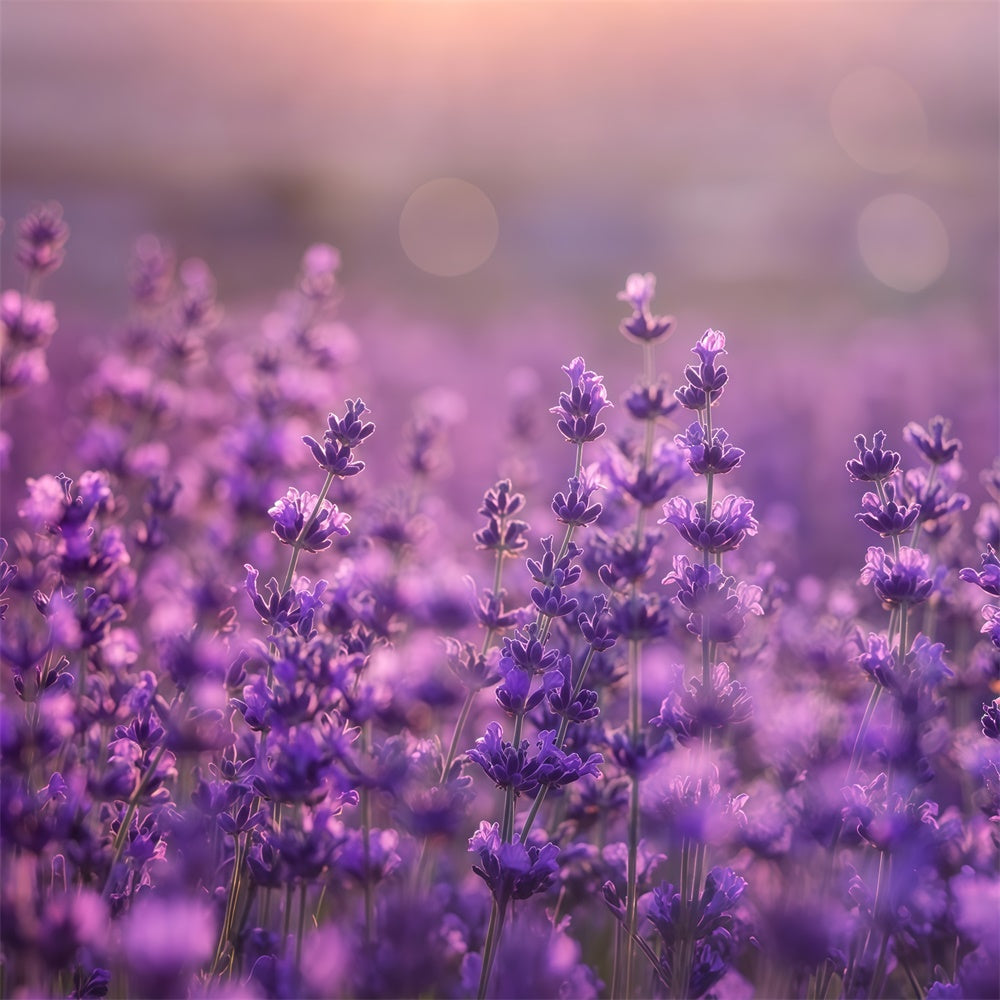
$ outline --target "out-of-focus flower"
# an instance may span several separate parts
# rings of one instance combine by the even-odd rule
[[[57,330],[58,324],[53,303],[29,298],[14,290],[6,290],[0,296],[0,345],[22,351],[46,348]]]
[[[45,275],[55,270],[62,264],[65,254],[65,245],[69,237],[69,228],[63,219],[63,208],[56,202],[50,202],[34,207],[19,223],[17,229],[18,234],[17,261],[32,275]]]
[[[617,298],[632,305],[633,315],[620,324],[621,332],[629,338],[641,343],[653,342],[668,336],[674,325],[674,317],[653,316],[649,308],[655,292],[656,279],[652,273],[642,274],[634,273],[628,276],[624,290],[618,293]]]
[[[942,465],[954,459],[961,447],[961,442],[956,439],[946,439],[945,436],[950,429],[950,421],[940,416],[936,416],[930,420],[927,430],[915,422],[908,423],[903,430],[903,437],[916,447],[932,465]]]
[[[216,920],[207,903],[181,897],[165,897],[151,894],[138,898],[122,926],[122,953],[131,975],[131,988],[138,995],[153,998],[167,998],[187,995],[191,980],[196,970],[212,957],[216,938]]]

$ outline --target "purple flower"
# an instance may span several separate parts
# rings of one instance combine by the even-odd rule
[[[724,976],[735,956],[739,945],[740,922],[733,912],[746,887],[746,882],[730,868],[715,867],[708,873],[701,897],[693,902],[693,913],[688,912],[688,906],[672,884],[664,883],[654,890],[647,918],[654,924],[664,944],[665,952],[660,961],[660,973],[665,982],[680,995],[700,997]],[[673,951],[689,933],[693,936],[693,953],[691,961],[689,983],[678,986],[671,981],[677,959]]]
[[[624,730],[617,730],[611,734],[608,747],[612,758],[625,774],[640,777],[652,770],[660,757],[675,748],[676,741],[672,732],[665,731],[662,735],[649,734],[641,732],[634,738]]]
[[[659,523],[671,523],[692,547],[708,552],[716,553],[730,551],[738,547],[745,537],[755,535],[758,528],[758,522],[752,517],[753,501],[734,495],[728,495],[721,501],[713,502],[711,519],[706,519],[706,501],[693,502],[683,497],[672,497],[664,506],[664,516]]]
[[[551,408],[550,412],[559,415],[557,426],[567,441],[578,444],[597,439],[606,431],[606,425],[598,422],[598,417],[603,409],[612,405],[607,399],[603,378],[588,370],[582,357],[578,357],[562,368],[571,381],[571,392],[561,392],[558,406]]]
[[[594,598],[594,613],[590,617],[584,612],[580,612],[577,617],[577,623],[586,642],[598,653],[605,651],[615,644],[617,637],[605,613],[608,605],[607,598],[602,594]]]
[[[54,305],[50,302],[37,300],[24,296],[14,290],[6,290],[0,297],[0,342],[14,346],[21,350],[42,349],[46,348],[58,328]]]
[[[679,447],[685,450],[688,464],[696,475],[721,474],[728,473],[738,466],[745,452],[728,443],[728,433],[722,428],[714,429],[710,442],[707,438],[705,428],[699,420],[689,425],[684,434],[675,436],[674,440]]]
[[[473,866],[473,871],[486,882],[502,913],[510,899],[526,899],[545,890],[551,885],[559,871],[558,859],[559,849],[554,843],[547,843],[543,846],[523,845],[516,834],[512,843],[501,842],[498,823],[488,824],[483,820],[478,830],[469,841],[469,852],[479,854],[480,864]]]
[[[503,555],[514,555],[527,547],[527,540],[525,536],[529,529],[528,524],[513,517],[524,505],[524,494],[513,493],[510,480],[506,479],[500,481],[493,487],[487,491],[478,512],[487,519],[487,526],[476,532],[474,538],[480,548],[494,550]]]
[[[215,917],[207,901],[147,894],[137,899],[125,919],[122,931],[122,947],[125,960],[132,976],[130,986],[137,996],[187,996],[191,979],[198,968],[211,959],[217,934]]]
[[[675,396],[682,405],[689,409],[702,410],[711,405],[719,396],[728,380],[728,373],[724,366],[716,366],[715,361],[718,355],[726,353],[725,346],[725,336],[722,332],[709,329],[702,336],[691,352],[698,354],[701,363],[697,366],[687,366],[684,373],[688,383],[675,391]]]
[[[299,289],[307,298],[320,301],[330,299],[336,290],[336,274],[341,264],[341,256],[338,250],[329,244],[317,243],[308,248],[302,258],[299,283]]]
[[[566,718],[570,722],[580,724],[591,720],[600,714],[600,710],[597,706],[598,695],[596,691],[582,688],[574,697],[573,690],[572,673],[568,656],[561,672],[562,682],[548,691],[547,702],[550,711],[555,715]]]
[[[559,521],[565,524],[580,527],[590,524],[600,516],[603,506],[599,503],[590,504],[590,499],[594,492],[601,488],[600,484],[587,476],[571,477],[568,481],[568,489],[565,494],[561,491],[556,493],[551,505],[553,511]]]
[[[668,384],[662,380],[649,385],[638,384],[628,390],[623,401],[630,415],[635,419],[643,421],[662,419],[668,416],[680,405],[678,401],[672,398]]]
[[[683,669],[679,667],[671,693],[662,701],[659,715],[650,720],[650,724],[672,730],[685,745],[709,729],[717,729],[739,724],[748,720],[752,713],[752,704],[747,690],[743,684],[731,678],[728,665],[721,662],[713,666],[710,678],[710,687],[706,690],[700,677],[694,677],[688,685],[681,686]]]
[[[583,551],[575,543],[570,542],[564,554],[557,560],[551,535],[541,540],[543,555],[541,560],[527,559],[526,566],[533,579],[540,584],[568,587],[574,584],[580,577],[582,569],[571,564]]]
[[[866,492],[862,499],[863,511],[855,515],[857,520],[883,537],[897,536],[908,530],[917,519],[920,513],[920,506],[896,503],[896,491],[892,483],[888,483],[884,488],[886,498],[884,503],[876,493]]]
[[[138,239],[134,246],[129,264],[128,281],[133,298],[138,304],[154,306],[162,304],[168,296],[174,279],[175,258],[171,249],[165,245],[154,235],[146,234]]]
[[[984,624],[981,629],[982,633],[988,635],[993,645],[1000,650],[1000,606],[992,605],[985,605],[982,609],[982,613],[984,620]]]
[[[585,776],[600,777],[599,765],[604,761],[601,753],[590,753],[585,761],[576,753],[567,754],[555,744],[556,730],[544,730],[539,732],[537,742],[538,752],[534,759],[537,769],[534,776],[539,785],[546,787],[558,787],[574,782]]]
[[[930,421],[926,430],[915,422],[909,422],[903,430],[903,437],[918,449],[932,465],[942,465],[954,459],[961,447],[961,443],[956,439],[945,440],[945,436],[950,429],[950,421],[940,416],[935,416]]]
[[[859,458],[845,463],[853,481],[880,482],[888,479],[900,464],[900,454],[883,448],[887,435],[883,430],[874,432],[872,445],[869,449],[864,435],[857,435],[854,440],[859,450]]]
[[[1000,696],[988,704],[984,704],[981,720],[982,731],[987,738],[994,740],[1000,740]]]
[[[630,304],[633,310],[632,316],[620,324],[622,334],[640,343],[651,342],[668,336],[674,325],[674,317],[662,317],[652,315],[649,309],[655,290],[656,278],[650,273],[642,274],[634,273],[627,278],[624,291],[618,293],[617,298]]]
[[[538,782],[534,776],[537,769],[537,762],[528,759],[528,740],[522,740],[517,749],[509,742],[502,739],[503,731],[499,723],[493,722],[488,725],[485,736],[477,738],[475,747],[467,751],[468,758],[478,764],[492,781],[500,788],[510,787],[518,794],[532,791],[538,787]]]
[[[896,664],[894,652],[885,636],[874,633],[870,633],[867,639],[863,643],[859,634],[854,640],[863,647],[858,659],[863,670],[878,683],[884,687],[889,687],[893,683]]]
[[[904,488],[910,499],[919,509],[918,521],[930,530],[942,533],[952,525],[955,515],[969,508],[970,500],[968,496],[953,490],[960,471],[955,464],[937,467],[937,474],[932,479],[931,470],[921,468],[908,470],[904,477]]]
[[[637,540],[632,529],[610,540],[601,555],[602,560],[606,560],[598,570],[600,580],[612,590],[645,579],[653,570],[654,549],[659,539],[654,532],[644,532],[642,538]]]
[[[959,575],[963,581],[976,584],[984,591],[992,596],[1000,597],[1000,559],[994,546],[988,546],[986,552],[981,555],[982,570],[978,572],[972,568],[962,568]]]
[[[656,593],[639,591],[633,595],[628,596],[618,595],[613,604],[613,628],[620,636],[639,641],[645,641],[663,637],[669,633],[670,623],[666,605]]]
[[[672,489],[690,475],[681,451],[670,442],[661,438],[655,441],[649,464],[645,465],[637,461],[631,462],[612,459],[608,464],[608,470],[614,484],[622,489],[644,508],[650,508],[663,501]]]
[[[539,637],[540,631],[537,623],[533,622],[524,629],[516,629],[513,635],[505,637],[503,642],[499,667],[501,673],[515,666],[529,673],[544,673],[554,668],[559,660],[559,650],[549,649]]]
[[[549,689],[559,682],[559,671],[551,669],[544,671],[541,687],[532,693],[532,673],[520,666],[512,659],[502,655],[498,666],[503,679],[496,692],[496,702],[508,715],[515,716],[529,711],[537,706],[545,696]],[[546,658],[551,654],[558,656],[557,651],[553,650],[546,653]]]
[[[882,601],[890,605],[911,605],[921,603],[927,599],[935,583],[928,573],[929,557],[920,550],[904,546],[900,548],[899,557],[895,558],[879,547],[868,547],[866,561],[860,577],[862,583],[871,584]]]
[[[363,420],[362,416],[368,409],[361,398],[347,401],[345,415],[341,418],[330,412],[328,419],[328,428],[325,432],[322,445],[310,436],[302,437],[303,442],[308,445],[320,468],[338,477],[344,478],[356,475],[365,468],[365,463],[355,459],[353,451],[374,432],[375,426],[373,422]]]
[[[460,643],[457,639],[449,638],[445,640],[448,666],[467,688],[475,691],[491,686],[499,681],[500,675],[493,662],[473,647],[471,643]]]
[[[62,264],[65,254],[65,245],[69,237],[69,228],[62,219],[63,208],[55,201],[34,207],[19,223],[17,229],[18,235],[17,260],[29,273],[41,275],[54,271]]]
[[[748,614],[759,615],[763,613],[760,603],[762,592],[760,587],[729,577],[715,564],[692,563],[687,556],[679,555],[674,558],[673,571],[664,578],[663,583],[672,583],[678,586],[675,598],[690,614],[687,627],[693,634],[718,642],[730,642],[742,631]]]
[[[275,536],[285,544],[295,545],[307,551],[316,552],[324,550],[332,544],[332,536],[350,534],[347,525],[351,515],[340,512],[336,505],[324,499],[321,503],[316,495],[289,487],[284,497],[278,499],[268,512],[274,522],[273,529]]]

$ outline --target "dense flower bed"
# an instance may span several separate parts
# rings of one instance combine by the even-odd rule
[[[144,237],[128,272],[133,305],[122,334],[72,394],[71,446],[46,473],[3,488],[20,499],[2,540],[2,992],[3,996],[260,997],[984,997],[997,996],[1000,806],[1000,464],[982,474],[992,500],[976,510],[959,488],[961,448],[946,419],[864,431],[836,459],[859,492],[857,520],[874,534],[852,577],[783,579],[771,555],[786,538],[733,483],[755,459],[726,420],[726,336],[710,329],[694,342],[691,364],[667,379],[655,356],[675,322],[653,312],[654,276],[631,274],[619,296],[638,378],[614,389],[580,357],[566,358],[564,390],[540,411],[514,400],[496,482],[484,483],[478,531],[459,531],[440,474],[448,463],[449,401],[428,395],[402,430],[383,434],[378,403],[350,392],[353,341],[336,321],[338,253],[324,244],[307,250],[295,283],[257,331],[223,323],[210,270]],[[42,382],[57,326],[56,305],[41,298],[45,277],[61,263],[69,231],[56,204],[37,207],[14,232],[26,285],[3,293],[0,371],[6,417]],[[330,411],[331,385],[347,398]]]

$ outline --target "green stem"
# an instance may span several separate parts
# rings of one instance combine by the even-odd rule
[[[307,888],[306,882],[304,880],[300,887],[299,909],[298,916],[298,925],[295,954],[296,966],[301,968],[302,950],[306,910]]]
[[[526,843],[527,837],[548,790],[548,786],[543,786],[536,796],[522,829],[520,837],[522,843]],[[573,686],[571,701],[575,701],[583,687],[587,673],[592,662],[595,652],[594,647],[589,647],[579,675]],[[561,719],[555,742],[557,746],[562,747],[565,740],[569,725],[568,719],[564,715]]]
[[[328,472],[322,489],[310,514],[292,545],[292,552],[281,590],[283,594],[290,587],[298,560],[302,550],[302,545],[309,532],[312,528],[321,511],[323,503],[327,498],[330,489],[335,476],[334,472]]]
[[[501,910],[494,897],[491,911],[491,915],[483,955],[483,961],[478,992],[478,1000],[484,1000],[486,994],[494,960],[504,923],[506,906]]]
[[[636,932],[637,934],[637,894],[638,876],[637,871],[640,810],[639,809],[639,774],[632,774],[631,785],[628,839],[627,878],[627,938],[624,960],[624,976],[625,982],[624,995],[627,999],[631,995]]]

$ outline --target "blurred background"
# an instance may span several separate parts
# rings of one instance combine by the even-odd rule
[[[885,426],[898,447],[903,423],[945,413],[964,442],[973,500],[982,499],[976,475],[1000,450],[998,302],[998,5],[993,2],[482,2],[8,2],[1,11],[2,213],[10,225],[33,201],[58,199],[72,230],[66,265],[44,287],[62,316],[49,367],[69,378],[90,345],[107,338],[128,307],[124,271],[135,237],[151,230],[212,267],[231,323],[261,313],[293,277],[303,248],[322,239],[343,251],[344,317],[358,332],[371,390],[404,404],[433,385],[462,394],[469,428],[489,428],[523,369],[538,371],[546,407],[565,382],[558,366],[583,353],[618,398],[640,366],[639,353],[615,332],[624,310],[614,297],[631,271],[653,271],[659,279],[655,308],[678,317],[678,330],[658,358],[676,382],[692,344],[707,326],[727,332],[733,380],[721,416],[747,454],[747,494],[788,504],[815,537],[828,517],[849,521],[858,499],[843,470],[854,434]],[[475,494],[494,477],[488,448],[459,456]],[[4,240],[5,285],[19,284]]]

